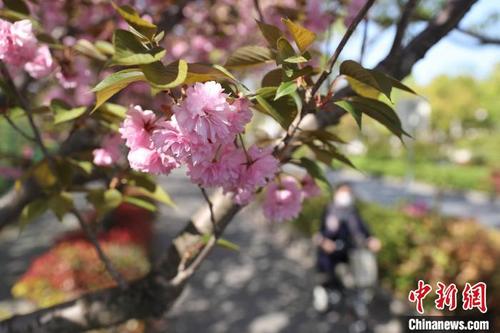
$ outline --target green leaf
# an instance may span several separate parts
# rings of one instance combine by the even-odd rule
[[[282,19],[282,21],[286,26],[288,30],[292,36],[299,49],[302,53],[306,51],[316,39],[316,34],[313,32],[296,23],[295,23],[288,19]]]
[[[381,86],[391,86],[398,89],[402,90],[415,95],[418,95],[415,91],[398,80],[382,72],[375,70],[370,70],[372,75],[374,76]]]
[[[112,44],[106,41],[98,40],[99,41],[95,41],[94,46],[102,53],[108,55],[113,55],[114,53],[114,48]]]
[[[329,146],[325,149],[316,146],[312,143],[308,143],[308,145],[315,155],[317,159],[329,166],[331,166],[334,159],[339,161],[355,169],[356,169],[355,165],[344,155],[337,151],[335,147]]]
[[[321,182],[326,185],[331,189],[331,185],[326,176],[323,169],[314,161],[307,158],[303,156],[300,160],[300,165],[304,167],[307,171],[311,177],[312,177],[316,180]]]
[[[308,59],[301,55],[296,55],[288,58],[284,59],[284,62],[297,64],[298,63],[303,63],[308,61]]]
[[[27,15],[31,14],[28,6],[25,2],[24,0],[3,0],[4,6],[9,9],[16,12],[22,14]]]
[[[26,225],[34,219],[40,216],[49,208],[47,199],[41,198],[42,199],[37,199],[26,205],[23,209],[20,216],[20,227],[22,231]]]
[[[301,133],[305,138],[305,139],[312,140],[317,139],[323,142],[332,142],[330,141],[341,143],[346,143],[346,142],[336,135],[332,133],[325,129],[320,129],[316,130],[302,130]]]
[[[138,189],[138,193],[141,195],[157,201],[173,207],[175,207],[175,204],[167,192],[165,192],[163,188],[159,185],[158,184],[154,184],[154,189],[150,190],[147,189],[143,187],[139,188]]]
[[[376,98],[379,92],[384,93],[390,100],[390,86],[388,91],[387,87],[382,88],[377,81],[370,71],[371,70],[366,69],[356,62],[351,60],[345,60],[340,66],[340,74],[346,75],[349,82],[354,91],[360,95],[367,97]]]
[[[157,47],[149,50],[135,37],[133,33],[123,30],[116,30],[113,36],[113,43],[115,50],[112,60],[112,65],[122,65],[127,66],[147,64],[159,61],[165,56],[166,52],[163,48]]]
[[[70,192],[60,192],[50,198],[48,202],[48,206],[53,212],[55,214],[59,221],[62,221],[64,215],[72,210],[74,206],[73,198]]]
[[[236,244],[235,243],[223,238],[219,238],[216,243],[218,245],[224,248],[235,251],[239,251],[240,250],[240,246]]]
[[[392,88],[396,88],[413,94],[417,94],[413,90],[396,79],[379,71],[364,68],[356,62],[351,60],[345,60],[340,67],[340,74],[346,75],[348,81],[355,92],[362,96],[374,99],[378,97],[379,92],[383,93],[390,100]]]
[[[107,56],[100,51],[96,46],[89,41],[85,39],[79,39],[76,43],[74,47],[74,49],[78,52],[91,58],[93,58],[101,61],[105,61],[107,60]]]
[[[131,83],[145,80],[145,77],[143,73],[137,69],[126,69],[112,74],[108,76],[92,89],[93,92],[96,92],[96,104],[92,112],[98,108],[105,102],[114,95],[126,87]]]
[[[156,62],[149,64],[139,66],[143,72],[145,77],[153,87],[163,90],[169,89],[177,86],[183,83],[187,77],[188,67],[187,63],[183,60],[179,60],[169,64],[165,66],[160,62]]]
[[[153,40],[157,30],[157,26],[153,24],[146,20],[142,19],[138,13],[137,13],[133,7],[127,5],[119,6],[119,7],[113,3],[113,6],[124,20],[132,27],[148,39]]]
[[[189,63],[188,66],[188,71],[186,79],[184,83],[187,84],[192,84],[196,82],[204,82],[212,80],[217,81],[222,81],[226,80],[230,81],[237,82],[236,78],[222,66],[214,65],[209,65],[198,63]]]
[[[351,116],[355,119],[355,120],[357,124],[360,129],[362,128],[362,112],[354,107],[352,104],[347,101],[343,100],[338,101],[334,103],[352,115]]]
[[[78,168],[84,172],[88,175],[89,175],[92,173],[94,166],[90,161],[81,160],[71,159],[73,158],[68,158],[67,161],[74,166]]]
[[[93,204],[98,214],[101,216],[108,212],[112,210],[122,203],[122,196],[121,192],[115,189],[105,189],[107,190],[99,189],[94,190],[90,190],[87,196],[88,201]]]
[[[85,107],[77,107],[79,108],[75,108],[68,110],[59,110],[54,116],[54,123],[55,125],[74,120],[78,118],[85,113],[87,108]]]
[[[283,72],[281,68],[277,68],[272,70],[265,74],[262,80],[261,85],[263,87],[275,87],[280,85],[282,81],[283,73]]]
[[[277,42],[279,38],[283,37],[283,34],[281,30],[275,26],[258,21],[257,22],[257,23],[264,37],[267,41],[270,47],[274,49],[276,48]]]
[[[362,97],[352,97],[348,99],[348,103],[358,112],[362,112],[383,125],[388,129],[394,134],[400,138],[404,135],[409,136],[409,134],[403,130],[401,122],[398,116],[394,110],[387,104],[373,99]]]
[[[289,42],[283,37],[277,40],[277,48],[278,52],[277,63],[281,64],[285,61],[283,60],[296,56],[295,50],[293,48]]]
[[[297,115],[299,111],[300,107],[297,103],[296,99],[292,94],[279,99],[275,101],[271,99],[273,95],[269,96],[269,91],[271,94],[276,91],[277,87],[266,87],[266,92],[262,94],[255,97],[257,102],[256,106],[258,110],[267,114],[273,118],[281,125],[283,129],[287,130]]]
[[[250,46],[246,46],[239,48],[232,53],[227,60],[224,66],[228,68],[242,68],[250,66],[260,65],[274,59],[274,55],[272,51],[268,48],[259,46],[252,45]]]
[[[123,196],[123,201],[134,205],[152,212],[154,212],[157,210],[156,206],[152,203],[148,201],[141,198],[130,196]]]
[[[282,82],[278,88],[276,92],[276,96],[275,96],[274,100],[278,100],[280,98],[284,96],[289,95],[293,93],[297,90],[297,84],[293,81],[289,81],[287,82]]]

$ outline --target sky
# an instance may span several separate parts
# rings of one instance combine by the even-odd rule
[[[425,58],[419,61],[413,68],[412,75],[417,84],[427,84],[435,77],[442,74],[454,76],[462,74],[472,75],[478,78],[487,77],[496,64],[500,64],[500,45],[479,45],[475,39],[454,30],[438,43],[426,54]],[[375,26],[369,26],[369,39],[375,36],[376,40],[367,50],[363,65],[368,68],[373,67],[386,56],[392,43],[395,32],[395,27],[381,33]],[[484,18],[492,13],[497,13],[500,17],[500,0],[480,0],[470,10],[460,24],[463,28],[471,27],[482,22]],[[362,38],[360,26],[358,30],[349,42],[342,53],[342,58],[358,60],[360,47]],[[500,38],[500,18],[497,23],[489,26],[483,33],[491,37]],[[414,28],[421,30],[424,26]],[[337,38],[333,45],[339,43]]]

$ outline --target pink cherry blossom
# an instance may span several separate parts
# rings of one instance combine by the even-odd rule
[[[233,192],[234,196],[233,198],[234,202],[240,205],[246,205],[248,204],[254,199],[255,195],[255,191],[253,191],[247,188],[238,188],[234,193]]]
[[[44,45],[38,48],[36,52],[35,57],[24,65],[24,69],[34,78],[38,79],[46,76],[51,73],[54,67],[54,63],[48,47]]]
[[[228,119],[231,125],[231,131],[236,134],[243,132],[246,124],[248,124],[251,120],[253,115],[250,109],[250,103],[248,99],[244,98],[238,98],[232,103],[230,107],[231,111],[228,115]]]
[[[233,184],[235,184],[240,176],[241,167],[245,162],[245,157],[244,153],[241,149],[237,149],[234,145],[220,145],[216,151],[215,155],[212,159],[199,162],[195,164],[191,163],[188,163],[188,174],[193,182],[204,187],[213,187],[218,186],[229,187]]]
[[[263,186],[270,180],[274,179],[275,174],[278,170],[279,162],[272,154],[272,147],[261,148],[253,144],[248,150],[248,156],[250,160],[244,165],[244,169],[240,178],[241,187],[251,187],[255,188]]]
[[[229,103],[226,101],[227,95],[223,93],[223,89],[219,83],[212,81],[202,83],[197,83],[187,89],[186,94],[186,98],[181,105],[173,108],[178,123],[183,132],[187,134],[193,142],[206,143],[213,143],[231,140],[234,136],[231,130],[231,124],[229,119],[230,107]]]
[[[138,171],[147,173],[162,174],[167,174],[173,169],[179,166],[176,160],[170,156],[158,153],[156,150],[143,147],[138,147],[134,149],[131,149],[128,155],[128,160],[131,168]]]
[[[302,194],[295,179],[290,177],[284,177],[278,182],[274,182],[269,184],[266,189],[266,192],[263,204],[263,208],[265,217],[272,221],[281,222],[292,219],[297,217],[301,210],[302,206]]]
[[[13,66],[20,67],[30,60],[35,56],[37,45],[37,41],[32,31],[32,23],[28,20],[23,20],[12,23],[0,19],[0,59]]]
[[[126,140],[126,145],[131,149],[135,149],[141,147],[151,149],[151,136],[154,130],[159,128],[157,122],[157,118],[153,111],[149,110],[142,110],[141,106],[137,105],[135,106],[131,106],[128,111],[126,117],[119,130],[122,138]]]
[[[313,197],[318,196],[321,194],[321,190],[312,177],[308,174],[307,174],[301,179],[302,190],[304,197],[305,198],[309,198]]]
[[[119,159],[121,155],[120,149],[121,139],[119,135],[114,135],[106,137],[104,140],[101,148],[95,149],[93,151],[93,161],[95,165],[102,166],[109,166],[115,164]]]
[[[181,162],[186,161],[191,151],[191,144],[189,138],[182,133],[174,116],[168,121],[158,122],[158,129],[153,132],[151,139],[156,149],[161,153],[169,155]]]

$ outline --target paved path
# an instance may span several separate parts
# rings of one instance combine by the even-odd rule
[[[194,332],[249,332],[254,333],[293,332],[307,333],[314,332],[349,332],[349,326],[353,317],[349,312],[335,313],[319,318],[311,308],[311,292],[313,285],[314,250],[309,241],[300,236],[293,236],[286,227],[266,223],[258,210],[250,207],[239,214],[226,230],[224,237],[240,246],[240,251],[236,252],[221,248],[216,249],[201,267],[167,318],[169,332],[183,333]],[[172,213],[167,209],[163,214],[164,220],[159,222],[162,238],[173,235],[183,224],[189,216],[202,202],[197,188],[191,185],[182,177],[170,177],[165,182],[165,186],[181,206],[187,204],[188,209]],[[389,315],[390,298],[387,294],[379,293],[371,310],[373,320],[371,324],[377,327],[377,332],[398,332],[397,325]]]
[[[493,201],[484,193],[473,191],[468,192],[440,191],[436,188],[426,184],[415,182],[408,184],[400,180],[388,178],[366,176],[359,172],[353,171],[343,171],[329,173],[329,180],[334,184],[343,181],[348,181],[352,183],[356,193],[362,200],[379,203],[386,206],[395,205],[409,199],[422,201],[427,203],[431,207],[435,207],[443,214],[452,216],[477,219],[481,223],[490,227],[500,228],[500,198]]]

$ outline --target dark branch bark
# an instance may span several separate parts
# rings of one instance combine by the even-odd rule
[[[401,17],[396,27],[396,32],[394,40],[390,51],[388,56],[393,57],[397,56],[401,48],[404,36],[410,21],[411,16],[419,0],[408,0],[402,11]]]
[[[478,0],[449,0],[443,9],[428,25],[423,31],[414,38],[411,41],[407,46],[403,47],[397,57],[389,56],[378,65],[376,69],[383,70],[398,79],[402,79],[410,74],[412,68],[417,61],[423,58],[429,49],[438,42],[452,30],[455,29],[459,22]]]

